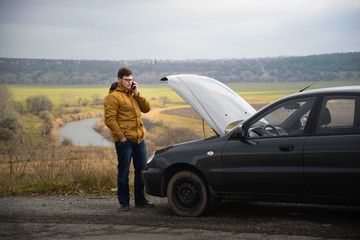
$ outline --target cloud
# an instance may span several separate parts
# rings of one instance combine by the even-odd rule
[[[248,1],[244,0],[224,0],[220,1],[204,0],[175,0],[171,1],[159,0],[122,1],[108,0],[104,1],[34,0],[23,1],[17,0],[2,0],[0,4],[0,57],[56,58],[75,59],[130,59],[149,58],[172,59],[203,58],[244,58],[289,55],[301,55],[360,50],[360,2],[355,0],[275,0],[271,1],[263,0]]]

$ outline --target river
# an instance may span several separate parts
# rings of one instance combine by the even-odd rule
[[[61,142],[65,138],[71,139],[74,145],[79,146],[114,146],[114,143],[106,139],[94,130],[93,127],[99,118],[92,118],[88,119],[82,120],[66,123],[63,127],[59,128],[57,132],[61,139]]]

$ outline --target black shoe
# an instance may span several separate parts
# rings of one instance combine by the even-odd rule
[[[129,204],[121,204],[120,210],[125,212],[126,211],[130,211],[130,208]]]
[[[135,206],[141,208],[150,208],[154,207],[154,204],[153,204],[147,200],[144,201],[139,203],[135,203]]]

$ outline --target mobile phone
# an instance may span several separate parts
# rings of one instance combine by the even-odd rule
[[[133,82],[131,88],[134,89],[135,89],[136,86],[135,86]]]

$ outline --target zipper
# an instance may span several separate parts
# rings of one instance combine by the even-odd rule
[[[132,108],[136,118],[136,129],[137,139],[138,141],[140,137],[138,131],[139,128],[137,118],[137,114],[135,110],[133,101],[132,96],[132,95],[129,91],[128,94],[130,101],[132,105]]]

